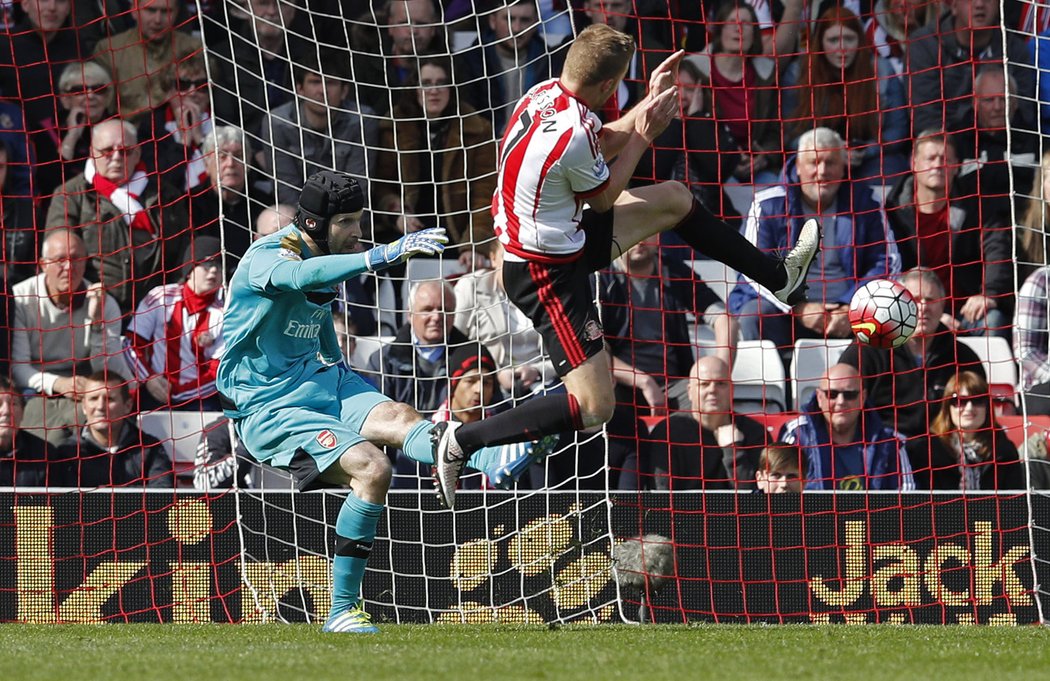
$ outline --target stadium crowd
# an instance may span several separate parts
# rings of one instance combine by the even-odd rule
[[[422,274],[406,266],[349,282],[335,306],[347,360],[389,396],[436,420],[474,421],[558,387],[536,330],[502,291],[502,259],[490,212],[500,140],[515,103],[531,86],[558,75],[573,28],[604,22],[633,36],[639,49],[601,116],[609,121],[639,102],[648,74],[675,48],[689,51],[679,71],[680,115],[639,162],[633,182],[684,181],[699,201],[769,252],[791,248],[806,217],[821,221],[824,247],[808,278],[808,301],[789,308],[758,283],[740,276],[721,295],[692,268],[691,251],[667,235],[630,248],[594,281],[613,364],[618,406],[606,438],[587,438],[531,468],[521,486],[680,490],[1011,490],[1050,485],[1049,473],[1025,476],[1024,457],[1045,458],[1050,429],[1018,445],[1001,423],[1004,414],[1050,415],[1050,261],[1050,156],[1038,132],[1050,119],[1050,78],[1042,77],[1050,30],[1015,4],[975,0],[783,0],[668,2],[649,0],[427,0],[321,1],[19,0],[0,27],[0,265],[0,486],[172,486],[181,478],[203,490],[251,485],[260,479],[224,418],[205,425],[194,464],[180,469],[168,442],[146,433],[136,417],[149,411],[219,411],[214,372],[222,352],[224,284],[250,244],[291,221],[303,181],[318,169],[333,168],[358,177],[370,198],[365,240],[378,244],[435,225],[448,229],[454,254]],[[843,353],[823,366],[814,391],[794,405],[735,401],[733,376],[740,344],[765,340],[790,372],[798,339],[826,340]],[[898,278],[919,304],[919,329],[912,340],[890,351],[853,342],[846,311],[855,289],[874,278]],[[1021,370],[1017,384],[998,385],[964,338],[1004,338]],[[429,487],[428,472],[394,452],[397,487]],[[487,484],[477,473],[463,479],[467,487]]]

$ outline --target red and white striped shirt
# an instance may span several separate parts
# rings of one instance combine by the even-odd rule
[[[506,258],[512,261],[530,260],[551,263],[571,262],[580,256],[586,236],[579,225],[585,199],[603,192],[609,181],[609,172],[598,141],[602,122],[586,105],[554,79],[535,85],[516,105],[501,143],[497,186],[493,197],[492,208],[496,234],[507,251]]]
[[[216,392],[215,375],[224,345],[222,334],[223,302],[222,290],[203,296],[196,295],[184,284],[170,284],[153,288],[141,302],[126,331],[125,352],[129,365],[140,382],[158,375],[165,377],[171,385],[170,398],[172,403],[211,396]]]

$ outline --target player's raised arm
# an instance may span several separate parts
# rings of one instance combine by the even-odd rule
[[[627,186],[640,158],[652,142],[667,126],[674,117],[678,109],[677,89],[673,87],[652,98],[648,98],[636,108],[638,112],[634,119],[634,129],[622,151],[619,160],[610,166],[609,181],[604,191],[588,199],[589,206],[600,213],[610,209]]]
[[[631,137],[635,132],[637,118],[652,100],[675,86],[678,76],[678,67],[685,55],[685,51],[679,50],[663,61],[650,75],[648,93],[638,104],[625,113],[623,117],[604,126],[601,140],[602,150],[607,160],[611,160],[618,155]]]

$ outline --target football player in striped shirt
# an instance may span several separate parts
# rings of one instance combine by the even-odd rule
[[[791,305],[804,299],[806,273],[821,244],[818,222],[807,220],[794,247],[782,260],[766,254],[696,201],[684,183],[668,182],[627,190],[638,160],[679,111],[676,86],[677,71],[684,52],[674,53],[652,72],[647,96],[621,118],[604,126],[593,112],[601,108],[624,78],[635,49],[632,37],[597,23],[581,32],[569,49],[561,77],[537,84],[515,106],[500,146],[497,186],[492,204],[496,233],[505,250],[503,281],[508,298],[532,319],[568,392],[533,398],[512,410],[469,424],[449,424],[438,445],[436,468],[439,492],[445,504],[451,508],[458,479],[470,454],[480,448],[598,426],[611,419],[615,405],[613,377],[588,279],[637,243],[660,232],[673,230],[696,251],[726,264],[770,290],[779,299]]]

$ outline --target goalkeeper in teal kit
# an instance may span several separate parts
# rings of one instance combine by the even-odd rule
[[[414,460],[433,464],[435,449],[447,424],[427,421],[410,406],[392,401],[346,367],[332,321],[331,305],[340,283],[363,272],[384,270],[418,254],[441,254],[448,240],[442,228],[426,229],[364,252],[357,252],[364,199],[357,181],[342,173],[322,171],[309,178],[301,194],[295,222],[250,246],[231,280],[223,325],[227,348],[218,367],[217,383],[223,408],[250,454],[261,462],[290,471],[300,490],[330,484],[352,487],[337,517],[332,607],[324,632],[373,633],[377,631],[359,602],[362,579],[391,477],[391,463],[379,446],[398,447]],[[507,476],[508,466],[500,463],[498,448],[476,452],[469,465],[499,478]]]

